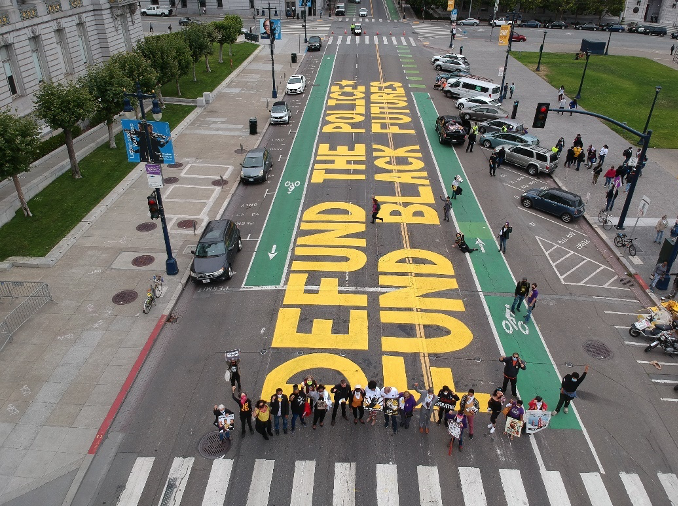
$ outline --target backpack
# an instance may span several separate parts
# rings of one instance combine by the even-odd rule
[[[381,208],[381,206],[378,202],[376,208],[377,212],[379,212]]]
[[[670,236],[676,238],[674,237],[678,237],[678,224],[675,224],[672,228],[670,232]]]
[[[455,189],[456,196],[457,195],[461,195],[462,193],[462,188],[459,186],[458,185]]]

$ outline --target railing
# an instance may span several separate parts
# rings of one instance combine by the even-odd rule
[[[24,298],[24,300],[5,317],[0,323],[0,351],[2,351],[7,343],[11,340],[13,334],[34,314],[43,306],[52,299],[49,289],[47,284],[36,282],[14,282],[0,281],[0,298],[5,297],[13,299]]]

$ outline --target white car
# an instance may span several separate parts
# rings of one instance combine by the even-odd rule
[[[286,92],[288,94],[300,94],[304,92],[306,83],[305,77],[302,75],[292,75],[289,79],[287,83]]]
[[[470,107],[478,105],[487,105],[500,106],[499,102],[493,99],[483,96],[477,96],[473,97],[461,98],[457,101],[456,105],[459,110],[464,109],[464,107]]]
[[[505,18],[497,18],[491,21],[490,20],[490,25],[496,27],[509,24],[507,25],[513,24],[512,20],[508,20]]]
[[[445,59],[454,59],[461,60],[466,63],[468,64],[468,61],[464,55],[459,54],[447,53],[449,54],[439,55],[433,56],[431,60],[431,64],[434,65],[440,60]]]
[[[368,13],[367,9],[365,8],[361,8],[359,11],[359,16],[362,17],[367,17]]]
[[[465,19],[460,21],[456,24],[463,25],[479,26],[480,22],[478,19],[472,18],[467,18]]]

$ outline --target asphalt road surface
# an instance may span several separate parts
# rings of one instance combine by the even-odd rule
[[[326,36],[322,52],[307,55],[300,70],[311,85],[303,95],[288,98],[294,115],[290,126],[270,126],[263,141],[274,154],[274,170],[269,182],[240,185],[224,215],[239,225],[245,246],[236,259],[234,279],[220,284],[187,286],[176,309],[177,323],[166,326],[93,463],[74,504],[105,504],[354,505],[529,504],[542,505],[675,504],[678,499],[674,406],[659,402],[659,392],[641,366],[642,348],[629,344],[627,329],[643,306],[604,256],[585,221],[566,224],[554,217],[520,207],[519,197],[526,188],[556,186],[549,177],[532,177],[517,168],[502,166],[494,179],[487,174],[488,151],[478,146],[471,153],[439,143],[432,124],[440,112],[450,112],[453,103],[431,88],[430,50],[422,46],[409,25],[372,21],[366,37],[343,35],[344,21],[333,19],[335,36]],[[214,432],[212,406],[222,402],[236,412],[225,377],[224,351],[240,348],[243,388],[253,398],[270,398],[277,386],[288,392],[309,373],[331,387],[343,377],[364,387],[369,379],[403,390],[447,384],[461,395],[472,387],[480,401],[473,441],[466,435],[463,452],[449,451],[447,430],[434,424],[429,435],[417,431],[418,412],[410,428],[394,434],[379,419],[377,426],[356,425],[339,417],[336,426],[308,427],[266,441],[258,434],[242,436],[237,425],[230,450],[216,460],[199,455],[200,438]],[[562,375],[593,364],[568,415],[561,412],[545,431],[511,440],[501,430],[489,435],[486,407],[489,393],[503,381],[499,356],[519,352],[528,365],[518,378],[519,394],[526,402],[539,394],[554,408]],[[540,297],[531,323],[520,325],[524,310],[513,319],[505,310],[522,275],[539,284]],[[452,222],[443,222],[440,195],[447,193],[456,174],[463,176],[463,193],[453,203]],[[498,227],[508,220],[513,228],[506,255],[496,251]],[[457,229],[477,251],[466,255],[453,247]],[[371,197],[379,198],[383,222],[371,223]],[[373,4],[371,18],[387,19],[382,4]],[[469,45],[481,30],[468,27]],[[587,351],[611,355],[596,361]]]

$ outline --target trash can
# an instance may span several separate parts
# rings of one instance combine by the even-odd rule
[[[291,63],[297,63],[297,53],[291,53]]]
[[[250,131],[250,135],[256,135],[257,133],[257,118],[255,117],[251,118],[250,117],[249,123]]]

